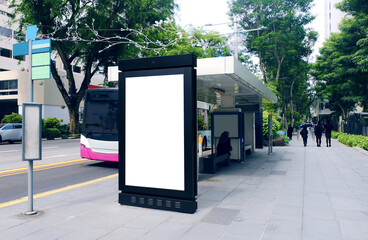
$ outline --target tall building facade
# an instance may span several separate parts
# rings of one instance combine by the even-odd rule
[[[10,16],[13,11],[9,6],[7,0],[0,0],[0,120],[6,115],[13,112],[22,114],[22,106],[24,102],[28,102],[28,56],[13,58],[13,44],[25,40],[21,38],[22,34],[17,34],[18,24],[11,24],[11,20]],[[50,79],[34,81],[34,102],[42,103],[42,118],[56,117],[64,123],[69,123],[69,115],[63,99],[59,91],[53,78]],[[60,59],[54,54],[52,54],[52,60],[55,64],[59,74],[65,86],[69,86],[66,76],[66,72]],[[83,81],[84,74],[80,65],[76,64],[73,68],[76,85],[77,90]],[[104,77],[102,74],[96,74],[90,83],[93,85],[98,85],[103,83]]]
[[[339,32],[339,31],[338,27],[342,20],[346,15],[347,14],[343,12],[336,8],[336,4],[340,2],[342,2],[342,0],[325,0],[324,9],[324,22],[325,22],[324,26],[325,40],[326,40],[330,37],[331,33],[335,33]]]

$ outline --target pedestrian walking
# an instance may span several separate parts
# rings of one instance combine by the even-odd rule
[[[293,127],[290,125],[287,130],[287,135],[290,140],[292,140]]]
[[[325,134],[326,140],[326,145],[327,147],[331,147],[331,139],[332,125],[330,120],[327,120],[327,123],[324,127]]]
[[[302,131],[301,129],[300,135],[301,135],[303,139],[304,147],[308,146],[307,145],[308,133],[307,126],[304,125]]]
[[[317,147],[321,147],[321,139],[323,131],[323,128],[320,121],[319,120],[317,124],[314,128],[314,132],[316,137]]]

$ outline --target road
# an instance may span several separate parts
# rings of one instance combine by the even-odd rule
[[[116,163],[110,163],[84,160],[80,158],[79,151],[79,139],[43,141],[42,152],[43,159],[39,161],[34,161],[34,193],[37,194],[88,181],[114,174],[118,172],[118,168]],[[27,162],[21,162],[21,151],[22,147],[21,143],[11,144],[4,143],[0,145],[0,203],[2,203],[22,198],[27,196]]]
[[[63,140],[42,141],[42,160],[38,161],[34,161],[34,165],[40,165],[64,161],[69,160],[79,159],[80,157],[79,149],[80,145],[79,143],[80,139],[69,139]],[[21,142],[17,142],[13,144],[9,144],[5,142],[6,143],[0,143],[0,171],[5,170],[17,168],[27,167],[27,162],[22,162],[22,146]]]

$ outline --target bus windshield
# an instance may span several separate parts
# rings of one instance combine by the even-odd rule
[[[99,91],[95,91],[87,92],[83,120],[83,129],[82,134],[89,138],[99,140],[114,141],[118,141],[118,130],[117,126],[118,120],[118,90],[112,91],[112,89],[106,90],[102,89]]]

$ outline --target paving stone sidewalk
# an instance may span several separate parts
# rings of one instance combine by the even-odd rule
[[[201,174],[199,183],[198,210],[194,215],[124,206],[118,204],[118,181],[116,177],[96,183],[44,197],[35,200],[35,208],[40,213],[34,216],[26,216],[21,212],[27,209],[27,203],[18,204],[0,209],[0,239],[79,239],[102,239],[106,240],[119,239],[175,240],[180,239],[197,240],[212,240],[216,239],[227,240],[300,240],[354,240],[368,240],[368,155],[333,140],[332,147],[317,147],[312,138],[305,148],[301,139],[293,139],[288,147],[274,147],[271,154],[267,155],[267,148],[257,150],[248,157],[246,164],[232,162],[230,166],[221,168],[216,174],[210,175]]]

